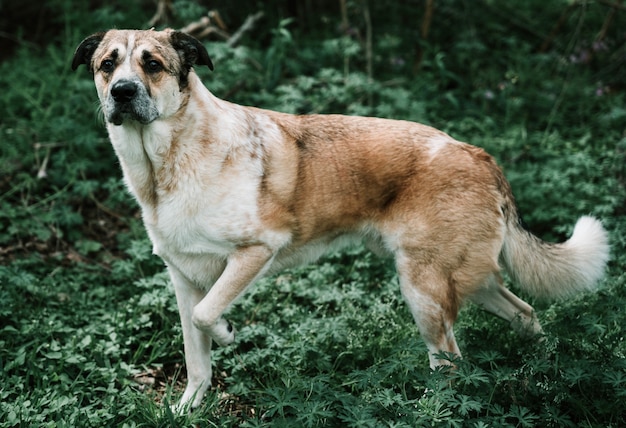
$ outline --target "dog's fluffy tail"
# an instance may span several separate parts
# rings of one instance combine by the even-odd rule
[[[522,228],[516,220],[508,223],[501,258],[512,279],[521,287],[533,295],[545,299],[563,299],[582,291],[594,289],[603,275],[609,256],[608,236],[601,223],[593,217],[584,216],[577,221],[572,235],[567,241],[558,244],[546,243]]]

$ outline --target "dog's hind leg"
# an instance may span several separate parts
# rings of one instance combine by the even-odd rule
[[[199,406],[205,392],[211,385],[212,371],[210,354],[212,342],[211,337],[201,330],[195,327],[192,322],[192,310],[202,299],[206,292],[192,284],[176,269],[170,266],[168,269],[174,286],[181,320],[184,344],[184,353],[187,372],[187,385],[179,404],[174,408],[178,413],[183,412],[191,405],[192,409]]]
[[[453,325],[456,319],[458,309],[455,296],[451,298],[450,293],[454,293],[445,277],[437,273],[428,265],[414,265],[411,260],[398,255],[396,259],[402,295],[407,303],[420,332],[422,338],[426,344],[429,352],[430,367],[434,370],[437,366],[452,365],[448,359],[438,359],[435,355],[442,352],[461,356],[453,331]]]
[[[542,330],[532,307],[503,286],[501,278],[497,274],[493,274],[489,278],[485,285],[476,291],[470,296],[470,300],[485,310],[501,318],[510,322],[511,327],[521,335],[526,336],[531,336],[541,334]]]

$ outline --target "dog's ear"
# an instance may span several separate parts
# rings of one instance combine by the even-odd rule
[[[172,45],[175,48],[179,54],[182,62],[188,72],[194,64],[208,66],[211,71],[213,71],[213,65],[206,49],[202,43],[195,38],[185,33],[178,31],[172,31],[170,36]]]
[[[89,71],[92,71],[91,61],[94,53],[97,48],[107,32],[98,32],[86,38],[80,43],[75,52],[72,62],[72,70],[76,70],[79,65],[83,64],[87,65]]]

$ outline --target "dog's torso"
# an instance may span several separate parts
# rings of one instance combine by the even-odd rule
[[[167,120],[145,125],[108,126],[111,139],[122,164],[127,183],[141,204],[145,224],[157,254],[200,286],[209,286],[231,253],[242,247],[262,244],[272,249],[276,255],[268,272],[314,260],[330,248],[337,248],[365,238],[368,244],[384,251],[394,247],[392,228],[405,213],[423,212],[423,228],[432,230],[437,216],[444,215],[448,205],[439,190],[433,195],[433,179],[441,180],[437,187],[448,189],[451,204],[458,205],[459,197],[450,195],[472,186],[489,167],[491,160],[483,151],[459,142],[432,128],[410,122],[332,115],[295,116],[235,105],[216,98],[205,88],[194,73],[190,73],[187,98],[181,110]],[[452,185],[450,174],[438,174],[439,160],[455,158],[456,170],[465,171],[465,182]],[[424,192],[420,199],[425,207],[402,206],[403,192]],[[496,212],[500,203],[496,190],[483,185],[482,193],[489,196]],[[425,187],[418,183],[427,175],[428,182]],[[383,240],[381,229],[389,231]]]

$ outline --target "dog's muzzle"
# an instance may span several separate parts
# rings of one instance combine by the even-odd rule
[[[119,81],[114,84],[111,89],[111,95],[116,103],[130,103],[133,99],[137,93],[137,84],[131,81],[123,80],[124,81]]]
[[[127,119],[134,120],[142,124],[148,124],[158,118],[159,114],[155,105],[143,84],[135,80],[121,79],[111,85],[109,98],[103,107],[108,121],[119,126]]]

